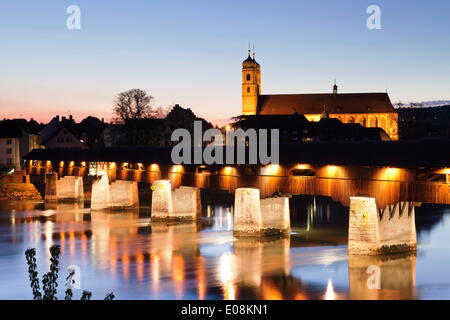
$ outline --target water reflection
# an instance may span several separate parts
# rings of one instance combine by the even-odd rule
[[[349,256],[348,264],[350,289],[350,299],[365,300],[403,300],[416,298],[416,254],[410,254],[408,255],[396,255],[380,257],[368,256]]]
[[[117,212],[92,212],[82,204],[55,204],[31,203],[13,208],[4,205],[0,220],[0,287],[12,290],[0,290],[0,298],[22,299],[31,297],[29,290],[23,253],[29,247],[37,247],[40,276],[48,267],[48,248],[55,243],[62,246],[62,270],[73,263],[81,268],[83,289],[101,293],[113,291],[121,299],[339,299],[415,299],[434,294],[441,298],[450,298],[450,289],[437,291],[427,284],[440,281],[447,276],[449,252],[439,249],[448,246],[450,223],[448,208],[424,205],[417,210],[418,231],[428,234],[426,247],[419,246],[419,255],[380,257],[348,257],[346,251],[346,209],[328,199],[309,197],[291,199],[293,233],[289,238],[267,239],[234,238],[232,234],[233,205],[209,203],[203,207],[203,219],[190,223],[150,223],[148,216],[149,208]],[[372,266],[379,268],[380,289],[374,289],[367,285],[371,274],[367,269]],[[416,265],[421,265],[426,275],[416,276]]]

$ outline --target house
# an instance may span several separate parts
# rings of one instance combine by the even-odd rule
[[[10,124],[0,123],[0,168],[5,169],[11,169],[20,170],[21,166],[20,157],[20,141],[22,136],[21,131],[18,127],[9,125]]]
[[[56,116],[39,132],[41,137],[41,144],[46,148],[85,148],[86,146],[83,140],[75,122],[71,115],[68,120],[66,117],[62,117],[60,122],[59,116]]]
[[[1,139],[0,166],[5,167],[12,167],[18,170],[22,167],[24,156],[34,149],[40,148],[40,137],[37,131],[39,126],[32,118],[29,122],[24,119],[13,119],[11,120],[5,120],[0,122]]]

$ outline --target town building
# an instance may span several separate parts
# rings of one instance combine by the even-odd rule
[[[60,122],[59,116],[55,116],[40,132],[42,145],[46,148],[85,148],[86,146],[82,138],[80,133],[78,132],[76,124],[71,115],[68,120],[64,117],[62,117]]]
[[[251,54],[249,49],[249,54],[247,59],[243,61],[242,68],[242,115],[289,115],[297,113],[302,114],[310,121],[319,121],[323,112],[329,113],[330,118],[335,118],[344,123],[358,123],[365,127],[381,128],[389,135],[392,140],[398,140],[398,115],[391,102],[388,93],[338,93],[338,86],[334,84],[332,93],[294,94],[262,94],[261,78],[261,66]]]
[[[20,170],[20,146],[21,132],[19,128],[10,126],[4,124],[0,124],[0,168],[5,169],[11,169]]]
[[[350,142],[373,141],[387,141],[391,140],[387,134],[380,128],[368,128],[356,123],[344,124],[335,118],[329,118],[328,114],[324,113],[319,121],[310,121],[303,115],[298,114],[288,115],[257,115],[241,116],[237,118],[237,121],[230,125],[230,128],[247,130],[251,128],[257,130],[263,129],[270,130],[279,130],[279,143],[316,142]]]
[[[24,119],[14,119],[10,120],[5,120],[0,122],[0,167],[5,168],[13,168],[17,170],[20,170],[23,163],[24,156],[34,149],[40,148],[40,137],[37,131],[38,124],[33,120],[29,122]]]

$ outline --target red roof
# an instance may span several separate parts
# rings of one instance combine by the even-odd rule
[[[336,113],[392,113],[396,112],[387,93],[340,93],[336,94],[330,93],[328,94],[286,94],[262,95],[258,97],[258,114],[262,115],[291,114],[297,113],[302,114],[320,114],[325,110],[329,113],[335,114]]]

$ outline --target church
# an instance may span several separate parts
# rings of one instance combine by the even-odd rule
[[[319,121],[323,114],[337,119],[344,123],[358,123],[365,127],[382,128],[389,136],[393,140],[398,140],[398,114],[393,106],[387,93],[338,93],[338,88],[335,83],[331,93],[299,94],[262,94],[261,83],[261,66],[249,50],[248,58],[242,62],[242,115],[283,115],[302,114],[310,121]]]

